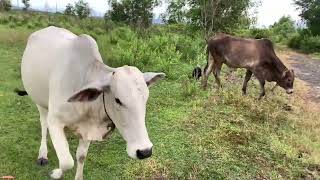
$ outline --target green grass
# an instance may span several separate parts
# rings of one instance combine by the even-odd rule
[[[244,72],[240,70],[236,73],[236,77],[233,83],[223,80],[224,87],[220,92],[211,88],[207,91],[202,91],[199,83],[187,78],[195,64],[204,64],[205,60],[200,41],[181,38],[173,33],[170,37],[171,41],[163,37],[162,31],[155,33],[144,39],[137,39],[134,33],[127,28],[117,28],[108,33],[96,36],[103,57],[112,65],[118,66],[130,63],[144,70],[164,71],[168,74],[168,78],[151,89],[147,112],[147,125],[150,137],[154,145],[154,153],[151,159],[140,161],[132,160],[127,155],[125,149],[125,142],[117,132],[107,141],[92,143],[85,163],[84,178],[89,179],[205,179],[253,179],[257,178],[278,179],[295,179],[300,178],[308,164],[319,163],[314,157],[308,155],[300,157],[301,151],[306,149],[320,155],[318,138],[311,139],[316,136],[310,131],[305,130],[301,124],[298,104],[293,104],[293,112],[284,111],[285,106],[292,103],[282,90],[277,90],[275,95],[268,91],[267,98],[261,101],[256,100],[259,90],[254,80],[249,86],[249,97],[241,96],[241,84]],[[0,32],[0,175],[12,175],[20,179],[49,179],[48,173],[59,165],[53,148],[49,140],[49,165],[45,167],[38,167],[36,163],[40,141],[40,126],[37,109],[28,97],[17,97],[12,91],[17,87],[22,87],[20,75],[20,62],[28,34],[34,30],[23,26],[10,29],[8,25],[0,25]],[[77,140],[71,133],[69,139],[71,152],[75,155]],[[182,40],[186,40],[181,45],[190,42],[190,47],[182,46],[177,49],[174,45]],[[74,179],[75,169],[66,173],[65,179]],[[136,50],[131,47],[131,42],[144,43]],[[187,54],[189,50],[194,50],[191,55]],[[227,70],[224,68],[222,80]],[[84,32],[81,28],[75,32]],[[156,60],[149,60],[154,56]]]

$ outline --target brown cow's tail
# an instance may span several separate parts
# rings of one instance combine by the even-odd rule
[[[17,95],[22,96],[26,96],[29,94],[27,92],[23,90],[15,89],[14,91]]]
[[[209,49],[208,42],[207,44],[206,53],[207,57],[206,55],[207,59],[208,57],[206,65],[204,68],[202,73],[204,74],[208,68],[209,64],[209,57],[208,59],[209,55],[209,52],[210,54]]]

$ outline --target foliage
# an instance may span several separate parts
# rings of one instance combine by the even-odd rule
[[[204,0],[200,1],[196,0],[173,0],[175,1],[170,1],[168,9],[165,15],[168,22],[171,23],[182,22],[186,22],[190,25],[196,29],[201,29],[204,33],[204,35],[207,39],[214,32],[220,31],[229,32],[234,28],[239,27],[244,22],[248,25],[250,25],[250,21],[248,15],[248,9],[254,5],[253,1],[249,0],[230,0],[226,1],[218,0]]]
[[[249,36],[256,39],[269,38],[270,36],[270,30],[268,29],[252,28],[251,27]]]
[[[66,7],[66,8],[64,12],[65,15],[74,16],[76,15],[75,10],[75,9],[72,4],[69,3]]]
[[[10,11],[12,6],[11,3],[11,1],[9,0],[1,0],[0,3],[0,11]]]
[[[169,3],[166,13],[162,14],[162,17],[163,21],[169,24],[187,23],[187,14],[188,10],[186,6],[186,0],[170,0]]]
[[[152,21],[153,15],[152,11],[155,6],[159,5],[159,1],[157,0],[124,0],[120,1],[114,0],[110,0],[109,2],[112,9],[105,15],[106,18],[116,22],[122,22],[127,23],[136,27],[143,28],[149,27],[150,26]]]
[[[22,4],[23,3],[25,7],[23,8],[26,12],[29,8],[30,6],[30,0],[22,0]]]
[[[319,24],[320,18],[320,1],[318,0],[295,0],[295,3],[302,12],[300,15],[304,20],[306,20],[308,27],[314,36],[315,35],[320,35],[320,22]]]
[[[296,33],[295,22],[296,21],[292,20],[290,16],[283,16],[279,21],[273,24],[270,28],[270,30],[273,36],[273,40],[278,43],[282,42],[286,42],[285,43]]]
[[[320,36],[313,36],[309,29],[305,29],[304,30],[300,30],[299,33],[297,33],[289,40],[288,45],[291,48],[302,50],[303,52],[310,53],[319,53],[320,51]]]
[[[75,3],[74,11],[77,16],[81,19],[87,18],[90,14],[90,10],[89,5],[88,3],[83,1],[84,0],[79,0],[79,1]]]

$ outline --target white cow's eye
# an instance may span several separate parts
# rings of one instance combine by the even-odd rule
[[[120,105],[122,105],[122,102],[117,98],[115,98],[116,103]]]

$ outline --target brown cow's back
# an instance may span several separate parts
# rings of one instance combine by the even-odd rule
[[[220,34],[210,39],[208,43],[208,49],[212,56],[219,61],[226,64],[231,67],[238,68],[244,68],[251,69],[263,62],[261,62],[261,58],[264,61],[271,61],[268,59],[273,58],[269,56],[274,54],[272,43],[268,40],[264,39],[262,40],[258,40],[241,38],[237,38],[229,35],[224,34]]]

